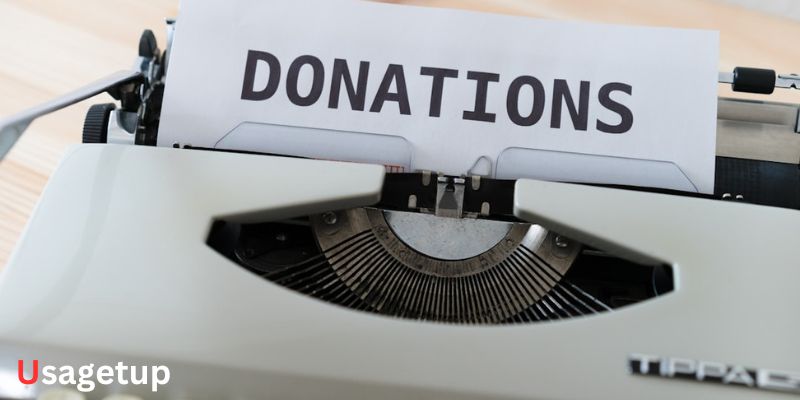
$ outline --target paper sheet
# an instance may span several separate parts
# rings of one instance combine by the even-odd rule
[[[243,150],[390,165],[395,170],[433,170],[455,175],[477,173],[506,178],[533,178],[637,185],[705,192],[713,192],[717,93],[718,33],[707,31],[621,26],[545,20],[354,1],[308,1],[194,0],[182,2],[169,63],[158,144]]]

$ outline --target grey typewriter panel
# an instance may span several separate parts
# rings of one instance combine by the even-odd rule
[[[718,104],[717,156],[738,158],[796,164],[800,163],[800,136],[797,132],[798,128],[798,105],[783,103],[725,98],[720,98]]]

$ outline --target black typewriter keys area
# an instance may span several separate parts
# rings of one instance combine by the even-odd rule
[[[221,221],[214,222],[208,241],[209,245],[241,266],[274,283],[308,296],[352,309],[411,320],[464,324],[496,325],[566,319],[605,312],[670,292],[674,286],[669,266],[636,264],[586,246],[537,225],[516,221],[471,220],[436,217],[432,215],[371,208],[356,208],[279,222],[242,225]]]

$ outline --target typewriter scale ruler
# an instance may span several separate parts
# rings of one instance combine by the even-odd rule
[[[426,320],[466,323],[501,323],[537,305],[543,315],[562,305],[557,301],[547,301],[554,296],[564,296],[554,290],[579,253],[580,245],[558,247],[554,235],[536,224],[444,218],[431,215],[379,210],[372,208],[358,208],[341,212],[325,214],[311,218],[312,228],[324,256],[339,280],[363,301],[379,313]]]

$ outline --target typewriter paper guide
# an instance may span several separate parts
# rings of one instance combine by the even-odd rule
[[[183,1],[172,47],[158,142],[160,146],[185,145],[242,150],[389,165],[395,170],[432,170],[449,174],[488,173],[499,178],[532,178],[650,186],[709,193],[713,191],[715,154],[718,39],[717,32],[561,22],[448,10],[350,1],[228,1],[224,5],[208,0]]]

